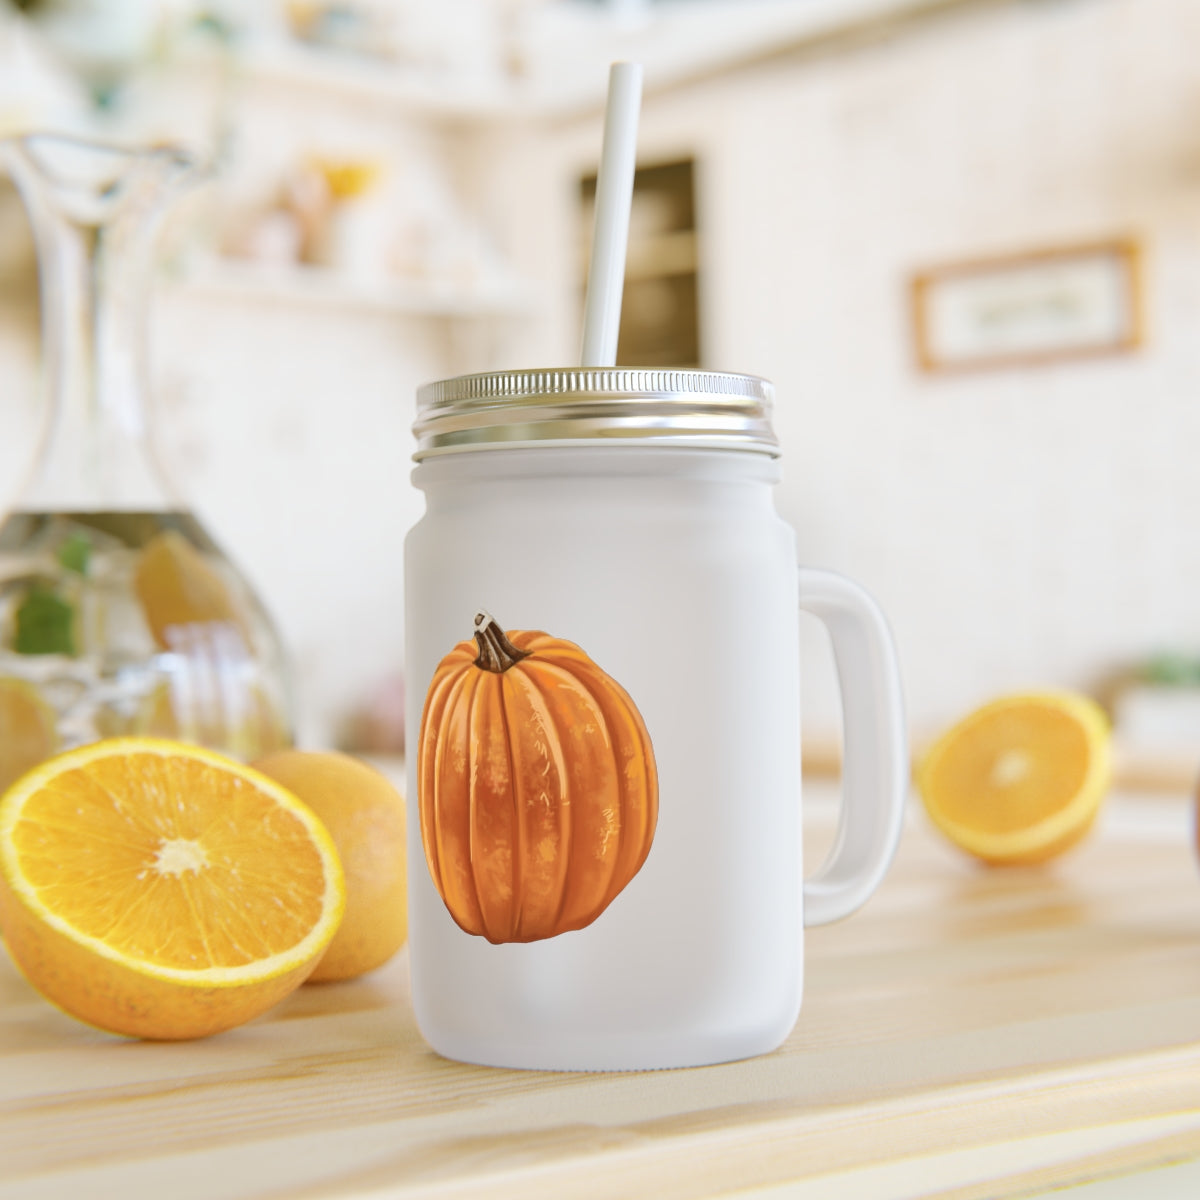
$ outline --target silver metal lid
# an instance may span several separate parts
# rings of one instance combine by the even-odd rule
[[[767,380],[749,375],[687,369],[563,368],[479,373],[430,383],[417,389],[418,416],[413,428],[418,444],[414,460],[472,450],[536,446],[552,443],[636,442],[640,444],[745,450],[776,456],[781,452],[771,422],[774,388]]]

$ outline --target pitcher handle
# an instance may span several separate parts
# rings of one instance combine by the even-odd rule
[[[893,858],[901,833],[908,788],[909,762],[903,700],[897,656],[889,628],[880,607],[860,585],[845,577],[823,569],[799,568],[800,608],[820,618],[830,634],[842,699],[844,750],[841,814],[834,846],[818,874],[803,885],[805,926],[821,925],[846,917],[860,907],[880,884]]]

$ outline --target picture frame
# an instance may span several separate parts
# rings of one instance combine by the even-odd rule
[[[1142,254],[1138,239],[1129,236],[939,265],[917,272],[910,281],[910,299],[916,362],[922,373],[944,373],[1031,366],[1133,352],[1143,344],[1145,319],[1142,291]]]

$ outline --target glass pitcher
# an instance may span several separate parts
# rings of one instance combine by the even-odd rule
[[[153,451],[147,417],[145,316],[156,237],[169,204],[200,174],[192,158],[175,148],[125,150],[47,133],[0,142],[0,151],[28,210],[37,244],[48,415],[34,468],[0,530],[0,788],[55,751],[101,738],[126,735],[167,737],[202,744],[244,760],[291,743],[291,715],[283,649],[264,607],[200,523],[181,501]]]

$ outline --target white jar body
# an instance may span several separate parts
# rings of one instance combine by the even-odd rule
[[[743,452],[603,446],[489,450],[429,459],[413,476],[426,493],[428,511],[406,539],[407,676],[409,685],[409,898],[413,998],[419,1028],[435,1050],[451,1058],[492,1065],[553,1069],[620,1070],[696,1065],[763,1054],[779,1045],[797,1020],[802,987],[798,607],[794,534],[773,508],[774,459]],[[479,611],[488,611],[507,630],[538,630],[575,643],[627,692],[640,713],[653,746],[659,789],[657,824],[644,864],[592,924],[542,940],[496,945],[457,926],[435,885],[422,844],[417,771],[422,706],[438,664],[460,641],[469,640]]]

